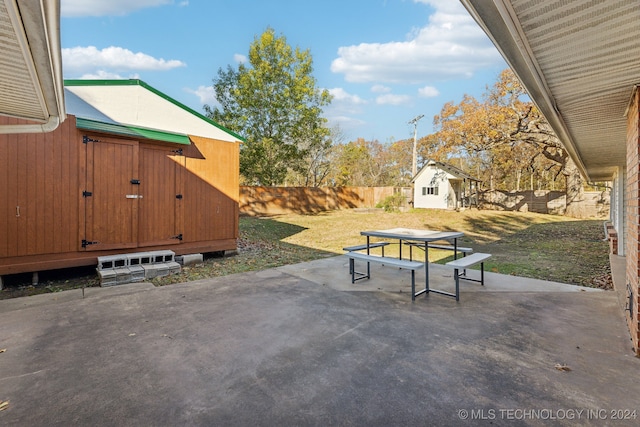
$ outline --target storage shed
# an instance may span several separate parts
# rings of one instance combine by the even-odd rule
[[[68,119],[53,132],[42,134],[0,134],[0,241],[0,275],[96,264],[98,256],[132,252],[170,249],[177,254],[229,251],[237,249],[239,184],[239,144],[242,138],[139,80],[65,80],[65,101]],[[0,117],[0,124],[23,124],[20,119]]]
[[[429,160],[421,169],[412,180],[414,187],[414,208],[457,209],[477,206],[477,186],[480,181],[457,168],[446,163]]]

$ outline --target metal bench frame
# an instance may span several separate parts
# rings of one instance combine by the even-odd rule
[[[376,242],[374,243],[357,245],[343,248],[344,251],[351,252],[358,251],[367,250],[367,254],[369,254],[369,249],[381,247],[381,253],[384,258],[385,254],[385,246],[389,245],[389,242]],[[354,262],[350,261],[350,267],[349,274],[353,274],[353,263]],[[361,272],[357,274],[362,274]]]
[[[454,268],[455,292],[454,294],[440,290],[430,289],[430,291],[436,293],[448,296],[455,297],[456,301],[459,301],[459,283],[460,279],[477,282],[484,286],[484,261],[492,256],[491,254],[483,253],[475,253],[468,256],[455,260],[449,262],[444,265]],[[481,276],[480,280],[467,277],[466,268],[474,265],[480,263],[480,270]],[[462,274],[458,271],[462,269]]]
[[[349,267],[351,275],[352,284],[361,279],[370,279],[370,263],[373,262],[379,263],[385,265],[394,266],[403,269],[407,269],[411,270],[412,301],[415,297],[415,270],[424,267],[424,263],[415,261],[410,261],[394,258],[370,255],[353,251],[346,254],[349,258]],[[355,271],[355,261],[356,259],[368,262],[367,263],[367,270],[366,274]]]
[[[436,244],[429,243],[428,246],[429,249],[433,249],[448,250],[462,253],[464,258],[468,253],[473,253],[473,249],[469,247],[456,247],[452,245]],[[412,250],[414,246],[420,249],[424,252],[424,244],[410,241],[406,241],[402,244],[409,246],[409,259],[412,260]]]

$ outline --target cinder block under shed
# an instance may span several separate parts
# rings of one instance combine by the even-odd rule
[[[146,279],[152,279],[156,277],[161,277],[180,272],[181,268],[180,264],[175,261],[175,252],[168,250],[162,250],[160,251],[141,252],[98,257],[98,261],[97,272],[100,278],[100,285],[103,287],[142,281]]]
[[[117,274],[116,269],[112,268],[108,268],[110,269],[99,270],[99,268],[97,272],[100,279],[100,285],[103,287],[112,286],[117,284],[116,278]]]
[[[194,254],[180,255],[175,257],[176,262],[183,266],[185,266],[204,263],[203,262],[204,258],[203,259],[203,254],[197,253],[198,254]]]

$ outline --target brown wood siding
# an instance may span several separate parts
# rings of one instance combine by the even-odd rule
[[[184,229],[183,234],[184,242],[191,242],[203,240],[234,239],[238,237],[239,164],[239,144],[191,136],[192,143],[189,152],[185,152],[186,160],[183,176],[184,200]]]
[[[238,231],[238,212],[239,144],[194,137],[191,147],[150,141],[140,142],[108,134],[89,134],[75,128],[75,117],[69,116],[56,131],[45,134],[0,134],[0,275],[95,264],[97,256],[126,252],[167,249],[174,250],[178,254],[235,250]],[[19,120],[0,117],[0,124],[23,124]],[[102,242],[82,249],[82,239]],[[82,143],[84,134],[100,142]],[[169,238],[181,233],[189,238],[182,241]],[[179,148],[184,148],[184,157],[171,152]],[[126,198],[126,194],[140,194],[142,199]],[[93,192],[90,198],[81,197],[84,190]],[[130,179],[140,179],[140,186],[131,184]],[[176,194],[183,194],[183,200],[175,199]]]
[[[139,217],[139,246],[149,246],[163,244],[179,243],[175,236],[179,235],[177,220],[178,200],[176,196],[181,192],[177,187],[177,174],[179,169],[184,163],[184,156],[174,156],[173,147],[161,146],[147,146],[140,147],[140,194],[144,197],[138,201],[140,206]]]
[[[78,185],[77,174],[73,172],[71,165],[75,166],[77,156],[75,120],[71,118],[66,121],[54,132],[43,134],[0,134],[0,175],[3,187],[0,191],[0,257],[33,255],[74,250],[77,240],[78,202],[75,197],[75,192],[68,191]],[[6,118],[0,118],[0,124],[18,124],[22,121]]]
[[[138,179],[138,142],[93,135],[88,135],[93,141],[87,143],[87,171],[86,190],[93,194],[89,197],[85,197],[86,211],[85,234],[83,238],[92,243],[85,250],[103,250],[136,247],[138,242],[138,219],[137,215],[139,198],[130,198],[138,196],[139,185],[132,184],[131,179]]]

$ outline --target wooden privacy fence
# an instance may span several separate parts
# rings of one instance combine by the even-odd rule
[[[262,215],[274,215],[290,213],[314,213],[342,209],[373,208],[387,197],[400,192],[406,196],[402,207],[411,207],[412,189],[403,187],[284,187],[240,186],[239,210],[241,214],[257,216]],[[562,191],[539,190],[535,191],[494,191],[479,192],[479,209],[530,212],[564,215],[566,210],[566,194]],[[609,213],[609,192],[592,191],[583,193],[582,200],[573,202],[573,212],[578,212],[580,217],[607,217]]]
[[[290,213],[314,213],[342,209],[365,208],[372,208],[387,197],[399,191],[399,187],[276,187],[254,186],[240,186],[239,213],[247,215],[272,215]]]

